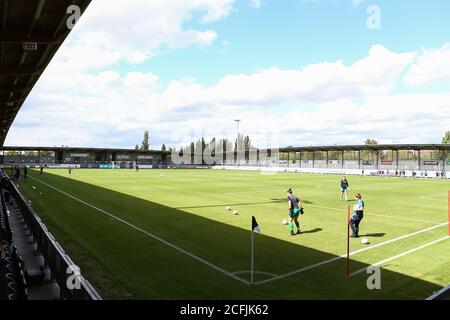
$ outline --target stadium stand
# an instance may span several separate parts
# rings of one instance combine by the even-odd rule
[[[450,177],[447,173],[450,168],[450,144],[401,144],[383,145],[355,145],[303,147],[292,147],[275,149],[276,157],[267,157],[261,156],[261,150],[244,151],[239,154],[235,152],[223,154],[223,159],[216,155],[217,165],[212,169],[227,169],[278,172],[310,173],[329,174],[362,175],[387,176],[394,177],[433,178],[445,179]]]
[[[74,264],[47,231],[45,227],[25,201],[7,175],[2,172],[0,191],[0,299],[18,300],[31,299],[100,299],[99,295],[81,275],[77,278],[82,286],[78,289],[69,290],[66,285],[68,275],[65,270]],[[81,16],[92,0],[61,0],[55,1],[1,0],[0,5],[0,147],[2,146],[12,123],[25,100],[71,30],[67,22],[77,10],[68,10],[76,8]]]
[[[142,151],[144,150],[103,148],[57,147],[21,147],[5,146],[0,148],[0,165],[8,166],[15,165],[34,167],[39,167],[40,164],[46,164],[51,168],[65,168],[69,166],[81,168],[110,168],[113,164],[118,168],[130,168],[137,164],[144,168],[153,168],[154,165],[157,168],[166,163],[170,153],[166,151],[150,150]]]
[[[34,1],[24,0],[1,0],[0,5],[0,124],[0,146],[2,146],[12,123],[25,100],[63,42],[71,32],[66,23],[74,12],[68,10],[70,6],[75,5],[80,9],[82,15],[92,0],[64,0],[52,1],[38,0]]]
[[[80,286],[67,287],[68,281],[74,274],[68,271],[76,269],[75,263],[70,259],[26,201],[21,195],[13,182],[4,174],[1,178],[1,227],[3,236],[0,281],[1,297],[10,300],[56,300],[60,299],[69,300],[73,299],[82,300],[97,300],[102,299],[97,292],[81,274],[75,274],[76,279]]]

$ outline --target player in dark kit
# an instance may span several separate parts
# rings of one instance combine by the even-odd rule
[[[24,166],[23,170],[24,180],[27,181],[28,177],[28,170],[27,166]]]
[[[354,206],[353,208],[354,212],[352,217],[349,223],[352,230],[352,234],[351,237],[354,238],[358,238],[359,236],[359,225],[364,215],[364,207],[365,205],[363,200],[361,194],[354,195],[357,202]]]
[[[291,236],[295,235],[294,232],[294,222],[297,228],[297,234],[301,234],[300,225],[298,219],[299,215],[303,212],[303,210],[300,199],[295,196],[292,191],[290,187],[287,192],[288,200],[289,217],[290,219],[289,224],[290,230],[290,234]]]
[[[342,201],[345,196],[345,201],[348,201],[347,192],[349,188],[349,184],[348,181],[345,176],[344,176],[341,181],[341,191],[340,200]]]

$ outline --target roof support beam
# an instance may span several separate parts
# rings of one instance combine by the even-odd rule
[[[22,33],[4,32],[0,32],[0,43],[13,44],[17,43],[32,42],[44,44],[53,43],[57,43],[61,42],[61,37],[45,34],[30,34]]]
[[[9,93],[19,93],[25,91],[27,91],[31,89],[30,87],[26,87],[12,86],[6,86],[4,87],[0,87],[0,94]]]
[[[41,71],[40,70],[34,67],[24,66],[20,67],[14,66],[0,66],[0,76],[25,76],[37,74]]]
[[[13,103],[15,104],[20,102],[24,100],[20,99],[17,99],[3,98],[4,99],[0,99],[0,105],[4,104]]]

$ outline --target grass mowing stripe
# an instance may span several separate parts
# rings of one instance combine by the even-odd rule
[[[435,244],[443,241],[450,238],[448,235],[444,237],[431,242],[415,248],[407,251],[400,254],[383,260],[372,264],[372,266],[378,266],[391,261],[407,255],[415,252]],[[350,274],[351,277],[365,271],[368,268],[362,268]]]
[[[435,226],[431,227],[411,233],[403,236],[386,241],[372,246],[351,252],[350,255],[351,256],[370,250],[389,244],[420,234],[426,232],[448,225],[448,222]],[[348,256],[345,254],[340,256],[329,259],[306,267],[269,279],[260,281],[253,284],[256,285],[263,284],[288,277],[311,269],[327,264],[334,262],[343,258],[345,258]]]
[[[191,257],[192,258],[226,275],[246,285],[250,285],[250,282],[239,277],[199,257],[169,242],[139,227],[104,210],[97,207],[74,196],[64,191],[41,180],[31,176],[29,177],[71,198],[72,199],[92,208],[108,216],[113,219],[122,223],[133,229],[142,233],[172,248]]]
[[[368,215],[377,216],[394,219],[409,221],[416,222],[420,222],[438,225],[436,224],[441,224],[442,222],[431,221],[412,218],[398,216],[394,216],[376,213],[370,212],[366,212],[363,214]],[[306,207],[312,207],[321,209],[325,209],[337,211],[346,213],[346,209],[342,209],[324,206],[315,205],[311,204],[307,204]],[[236,192],[232,193],[226,193],[226,195],[241,195],[241,197],[258,200],[262,200],[261,198],[245,195],[246,192]],[[266,192],[267,192],[267,190],[263,191],[256,191],[251,193]]]
[[[364,212],[365,215],[369,215],[376,216],[384,217],[394,219],[404,220],[407,221],[420,222],[437,225],[443,223],[441,222],[429,221],[425,220],[410,218],[405,217],[393,216],[382,214],[375,213],[369,212]],[[322,206],[312,205],[307,205],[312,207],[319,208],[333,210],[342,212],[346,210],[344,210],[337,208],[326,207]]]

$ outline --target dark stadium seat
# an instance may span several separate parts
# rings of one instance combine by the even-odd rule
[[[36,217],[34,212],[27,208],[26,203],[22,196],[11,181],[0,178],[0,225],[6,234],[3,238],[4,243],[3,258],[0,264],[0,299],[19,300],[91,299],[99,300],[101,298],[88,282],[83,279],[82,290],[73,291],[61,290],[59,284],[65,285],[65,279],[67,266],[74,264],[47,230],[40,220]],[[11,192],[6,192],[6,187]]]
[[[9,294],[8,297],[9,302],[10,301],[14,301],[17,300],[17,295],[15,294]]]

